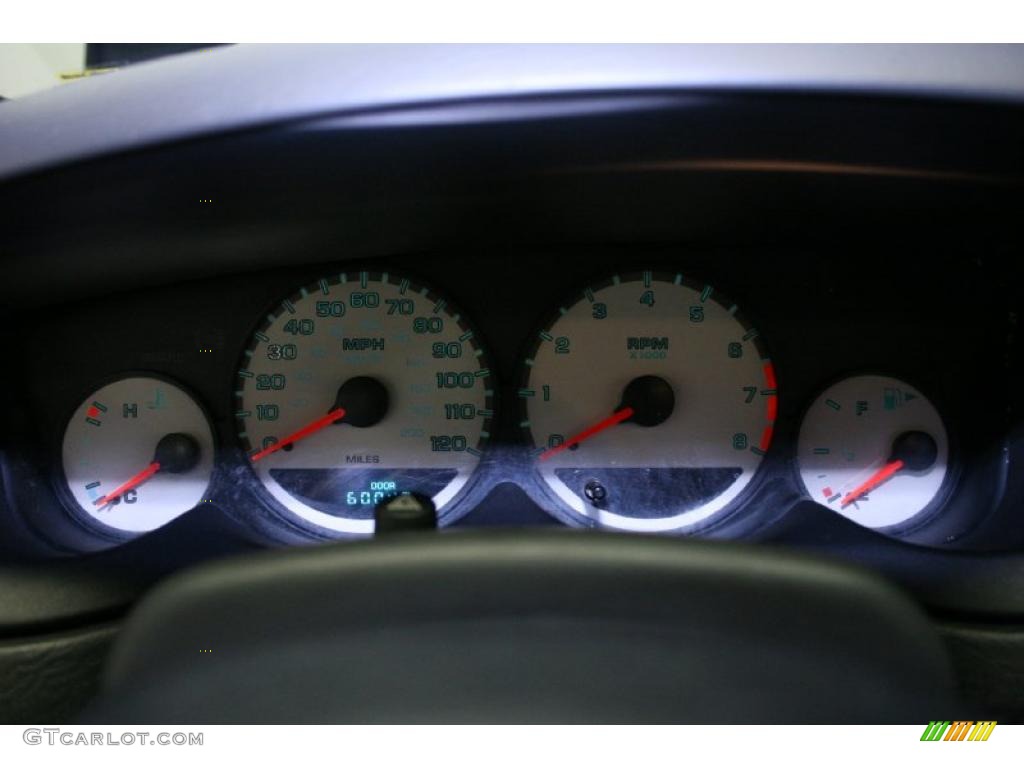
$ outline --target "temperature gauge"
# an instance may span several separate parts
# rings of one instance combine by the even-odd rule
[[[928,510],[938,499],[948,473],[948,439],[941,417],[930,401],[915,388],[897,379],[873,375],[863,375],[843,380],[823,392],[811,406],[801,427],[798,446],[800,474],[805,488],[814,500],[868,528],[904,528],[909,521]]]
[[[70,495],[87,523],[99,528],[112,528],[123,533],[140,533],[156,529],[201,503],[210,481],[214,458],[213,434],[205,414],[193,398],[178,387],[161,379],[140,376],[120,379],[94,392],[78,407],[65,430],[62,453],[65,482]]]

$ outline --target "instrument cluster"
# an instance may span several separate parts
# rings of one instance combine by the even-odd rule
[[[567,258],[550,287],[512,268],[522,282],[466,278],[462,263],[440,261],[430,282],[403,263],[339,264],[174,287],[125,301],[141,311],[130,329],[95,309],[69,308],[48,330],[58,338],[82,327],[105,354],[81,359],[74,375],[38,388],[68,402],[67,418],[52,420],[49,437],[59,446],[49,478],[63,513],[92,549],[110,547],[161,528],[184,516],[222,514],[259,539],[289,543],[373,535],[375,505],[395,495],[413,493],[432,498],[442,526],[474,524],[498,487],[511,484],[522,492],[517,498],[552,523],[637,532],[734,538],[756,535],[799,506],[895,539],[937,547],[954,546],[979,523],[978,507],[991,510],[1001,502],[999,450],[992,451],[984,412],[1001,410],[998,381],[969,429],[962,429],[963,391],[924,362],[943,358],[960,365],[991,349],[942,346],[940,333],[950,318],[922,315],[922,295],[905,300],[904,274],[873,302],[830,285],[809,259],[769,273],[740,258],[721,287],[708,267],[680,255],[627,260],[640,268],[608,269],[587,279],[582,260]],[[160,323],[197,346],[188,354],[162,354],[155,343],[135,355],[112,355],[110,347],[135,345]],[[917,362],[904,340],[930,328],[936,333]],[[990,333],[1004,318],[994,305],[981,321]],[[802,310],[778,291],[806,292]],[[170,312],[174,298],[197,314]],[[37,379],[44,379],[45,362],[36,360]]]

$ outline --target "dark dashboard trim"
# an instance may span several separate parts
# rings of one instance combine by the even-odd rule
[[[706,172],[713,173],[768,174],[802,174],[822,176],[846,176],[993,185],[1019,185],[1024,183],[1024,177],[890,165],[831,162],[798,161],[763,158],[727,158],[679,159],[654,162],[636,162],[552,169],[551,174],[654,173]]]

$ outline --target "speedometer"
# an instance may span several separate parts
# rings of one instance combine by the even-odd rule
[[[756,329],[746,321],[736,304],[706,283],[689,280],[681,274],[646,271],[616,276],[583,289],[575,301],[562,306],[540,333],[526,358],[519,397],[524,409],[521,424],[534,448],[535,470],[556,508],[568,522],[637,531],[685,531],[708,525],[749,486],[771,444],[777,408],[776,375]]]
[[[260,482],[279,506],[309,527],[348,534],[372,534],[374,506],[384,498],[411,491],[433,498],[442,523],[457,517],[457,504],[466,495],[490,434],[495,389],[486,356],[473,329],[447,299],[405,277],[385,272],[359,272],[329,275],[303,287],[273,308],[253,335],[237,375],[236,398],[239,439]]]

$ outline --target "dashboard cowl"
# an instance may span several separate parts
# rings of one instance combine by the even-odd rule
[[[268,44],[233,46],[175,56],[74,83],[6,103],[0,113],[0,181],[82,160],[211,134],[257,128],[331,114],[353,116],[370,111],[471,99],[617,91],[708,90],[861,93],[980,99],[1019,103],[1024,97],[1020,75],[1024,52],[1015,45],[446,45],[294,45]]]

